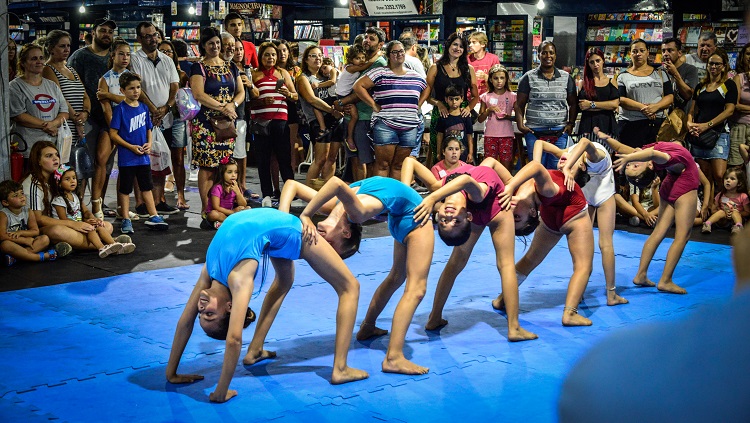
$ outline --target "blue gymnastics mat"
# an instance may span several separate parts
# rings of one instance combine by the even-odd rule
[[[492,310],[490,303],[501,288],[489,233],[484,232],[468,265],[456,282],[443,315],[451,322],[438,333],[424,331],[436,284],[452,250],[437,239],[427,293],[408,332],[405,352],[410,359],[431,369],[425,376],[383,374],[380,370],[389,336],[362,343],[353,340],[348,364],[369,371],[370,379],[338,386],[329,385],[333,354],[336,294],[304,261],[297,261],[297,278],[268,336],[266,348],[278,352],[279,358],[247,367],[239,363],[231,385],[240,395],[225,404],[209,404],[208,395],[218,382],[225,343],[211,340],[196,326],[181,363],[180,373],[201,373],[206,379],[190,385],[172,385],[165,381],[165,369],[176,322],[202,267],[198,265],[151,271],[1,294],[0,338],[0,415],[4,421],[141,421],[180,422],[203,421],[276,421],[281,422],[340,421],[477,421],[492,418],[547,422],[556,420],[556,402],[563,379],[571,366],[593,345],[614,331],[636,324],[682,318],[703,305],[726,301],[732,295],[733,279],[730,247],[690,241],[677,268],[674,280],[690,292],[684,296],[660,294],[653,288],[637,288],[631,284],[645,236],[621,231],[615,234],[619,291],[631,304],[607,308],[599,251],[580,312],[594,321],[590,328],[565,328],[559,323],[572,264],[564,238],[521,288],[521,325],[539,335],[538,341],[507,343],[507,322],[503,315]],[[390,269],[392,238],[373,238],[362,241],[361,253],[346,261],[362,285],[357,322],[362,319],[374,291]],[[670,239],[665,240],[651,265],[651,278],[659,278]],[[400,290],[385,310],[377,324],[389,328]],[[255,325],[244,332],[243,356]],[[524,245],[516,243],[516,261],[523,255]],[[264,294],[250,302],[258,312]]]

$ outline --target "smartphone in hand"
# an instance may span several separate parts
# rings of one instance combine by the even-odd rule
[[[284,79],[278,79],[276,82],[276,90],[278,91],[285,83]]]

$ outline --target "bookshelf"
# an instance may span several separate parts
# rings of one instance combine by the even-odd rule
[[[498,56],[501,64],[508,70],[512,85],[516,85],[525,72],[528,70],[528,32],[526,16],[519,16],[496,16],[486,17],[486,31],[488,39],[487,50],[492,53]]]
[[[323,38],[327,39],[331,39],[335,42],[343,43],[345,44],[349,42],[350,38],[350,28],[348,23],[323,23]]]
[[[482,32],[487,32],[486,25],[487,17],[456,17],[456,32],[464,38],[468,38],[470,34],[477,31]]]
[[[659,65],[661,61],[661,44],[664,32],[663,24],[664,12],[621,12],[623,13],[591,14],[587,15],[585,46],[584,51],[591,47],[597,47],[603,51],[605,66],[613,68],[628,66],[630,61],[628,44],[634,39],[640,38],[645,41],[649,50],[649,62],[655,65]]]
[[[438,16],[432,16],[434,17],[417,18],[397,19],[393,21],[394,32],[391,37],[396,40],[400,34],[406,31],[411,31],[416,36],[417,40],[420,44],[425,44],[429,45],[442,44],[444,40],[444,32],[442,18]]]
[[[184,40],[188,45],[189,48],[188,53],[189,57],[198,57],[200,56],[198,47],[200,38],[200,29],[201,25],[200,22],[192,21],[171,21],[171,29],[170,33],[171,39],[175,39],[179,38]]]
[[[701,14],[689,14],[687,13],[682,15],[683,26],[677,31],[676,36],[682,41],[685,54],[696,53],[700,34],[705,31],[713,31],[717,38],[717,47],[723,48],[727,53],[729,60],[730,69],[736,69],[736,62],[739,52],[744,45],[750,41],[750,37],[749,28],[745,26],[741,18],[712,19],[711,15]]]
[[[323,38],[324,28],[323,21],[317,20],[294,20],[294,41],[307,40],[312,40],[317,41]]]

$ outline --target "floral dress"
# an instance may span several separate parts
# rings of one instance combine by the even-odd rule
[[[200,167],[214,168],[218,167],[222,158],[232,156],[235,142],[234,138],[219,142],[215,140],[215,133],[209,119],[220,116],[221,112],[208,108],[202,105],[198,115],[192,120],[193,164]],[[239,74],[239,70],[233,63],[229,62],[214,66],[207,65],[203,61],[192,64],[191,75],[204,75],[204,92],[216,100],[222,103],[232,102],[235,95],[236,86],[236,80]]]

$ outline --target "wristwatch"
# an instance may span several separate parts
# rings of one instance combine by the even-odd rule
[[[712,127],[713,125],[713,121],[710,121],[707,123],[708,127]]]
[[[596,107],[596,103],[593,101],[591,101],[590,106],[591,109],[595,109]]]
[[[235,101],[233,101],[233,103],[236,109],[239,108],[239,104]]]

